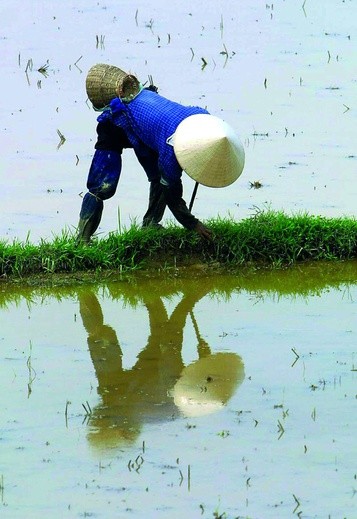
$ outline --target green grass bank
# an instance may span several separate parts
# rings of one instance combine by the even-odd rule
[[[70,274],[88,271],[100,273],[106,270],[117,270],[121,272],[148,269],[161,269],[199,264],[215,265],[231,268],[247,265],[280,267],[311,260],[345,260],[357,257],[357,220],[353,217],[330,218],[305,214],[300,214],[289,216],[282,212],[268,211],[256,211],[253,216],[238,222],[231,219],[213,219],[205,223],[212,229],[214,236],[212,241],[204,240],[195,233],[173,225],[161,230],[151,228],[143,229],[134,225],[120,233],[112,233],[101,239],[95,238],[90,245],[76,245],[74,235],[66,231],[59,236],[55,236],[51,242],[42,240],[41,243],[0,241],[0,275],[2,280],[22,279],[28,276],[65,273]]]

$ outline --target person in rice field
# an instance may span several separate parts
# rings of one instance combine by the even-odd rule
[[[143,219],[143,226],[159,226],[167,206],[179,223],[187,229],[194,231],[204,238],[212,239],[212,232],[203,223],[192,214],[183,198],[182,174],[183,168],[178,159],[182,158],[185,171],[193,178],[203,184],[218,187],[231,183],[239,176],[241,163],[237,164],[237,156],[243,151],[226,135],[196,137],[202,129],[206,128],[208,120],[198,121],[194,118],[203,115],[213,121],[213,126],[217,124],[216,118],[203,108],[192,106],[185,106],[159,95],[155,86],[143,87],[135,76],[128,74],[119,85],[117,95],[102,112],[98,119],[96,149],[89,172],[87,184],[88,191],[84,197],[81,208],[77,241],[89,242],[91,237],[99,226],[104,205],[103,201],[113,196],[117,187],[121,171],[121,155],[124,148],[132,148],[145,171],[150,184],[149,204]],[[211,145],[211,141],[223,141],[229,146],[218,149]],[[180,124],[188,120],[188,126],[177,135]],[[208,124],[210,132],[212,124]]]

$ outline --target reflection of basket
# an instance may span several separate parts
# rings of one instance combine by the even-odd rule
[[[115,66],[100,63],[95,65],[89,70],[86,80],[86,89],[88,97],[95,108],[100,109],[109,104],[111,100],[118,96],[118,90],[124,79],[128,77],[128,74],[119,68]]]

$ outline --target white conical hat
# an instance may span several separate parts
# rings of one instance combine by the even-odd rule
[[[243,146],[238,136],[230,125],[219,118],[208,114],[196,114],[184,119],[178,126],[173,137],[174,152],[181,167],[192,179],[208,187],[223,187],[232,184],[242,173],[245,161],[245,154]]]

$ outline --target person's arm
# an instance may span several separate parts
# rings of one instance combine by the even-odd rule
[[[108,120],[104,121],[99,121],[97,128],[97,141],[95,145],[95,149],[110,151],[115,151],[121,155],[123,148],[131,148],[132,146],[128,139],[126,134],[123,129],[115,125]]]

